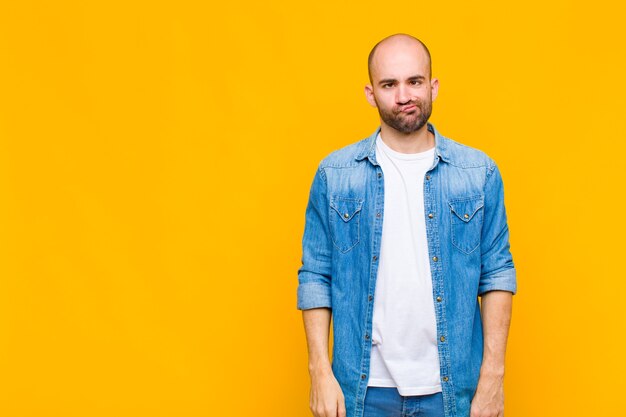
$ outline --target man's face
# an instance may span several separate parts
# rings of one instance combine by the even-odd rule
[[[372,68],[372,85],[366,86],[366,96],[371,105],[377,107],[382,122],[399,132],[406,133],[412,133],[422,128],[428,120],[432,111],[432,102],[437,95],[438,85],[438,79],[430,80],[428,58],[425,52],[419,45],[404,42],[399,42],[388,45],[380,45],[374,56]]]

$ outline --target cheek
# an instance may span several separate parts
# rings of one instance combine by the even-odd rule
[[[379,94],[377,98],[377,103],[379,103],[382,107],[386,108],[390,108],[394,106],[395,105],[395,101],[392,94],[390,93],[385,94],[383,93],[384,94]]]

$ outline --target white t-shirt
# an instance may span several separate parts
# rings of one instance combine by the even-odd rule
[[[441,392],[440,369],[437,345],[437,336],[430,265],[427,243],[423,193],[424,175],[434,162],[434,148],[419,153],[407,154],[395,151],[383,142],[379,133],[376,142],[376,156],[384,175],[384,213],[380,255],[374,302],[372,338],[372,348],[368,386],[396,387],[401,395],[423,395]]]

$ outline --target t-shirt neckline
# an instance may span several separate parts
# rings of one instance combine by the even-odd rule
[[[425,159],[434,156],[435,147],[434,146],[428,150],[416,153],[404,153],[396,151],[389,147],[382,139],[380,131],[377,136],[376,141],[377,145],[381,148],[386,155],[392,158],[412,161]]]

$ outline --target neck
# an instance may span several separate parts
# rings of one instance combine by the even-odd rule
[[[435,141],[434,134],[429,131],[426,124],[416,131],[409,133],[403,133],[387,125],[381,121],[381,137],[385,143],[388,146],[395,151],[403,153],[417,153],[429,150],[435,146]]]

